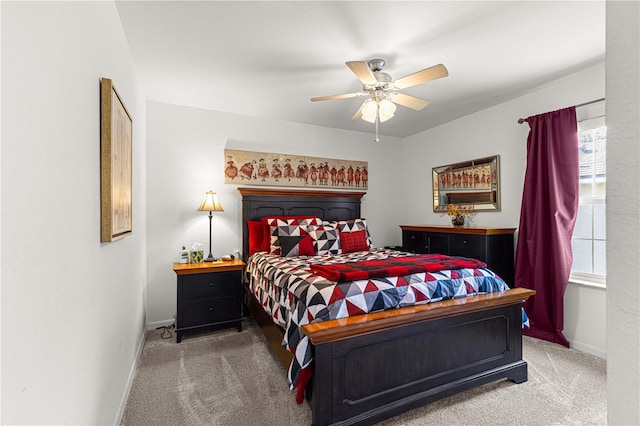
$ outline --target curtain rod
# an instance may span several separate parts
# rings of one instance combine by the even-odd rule
[[[598,99],[586,102],[576,105],[575,106],[576,108],[586,106],[591,104],[596,103],[603,101],[605,101],[606,98],[602,98]],[[517,120],[519,124],[523,124],[525,121],[525,119],[521,118]]]

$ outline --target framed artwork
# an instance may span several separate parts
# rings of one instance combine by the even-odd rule
[[[319,157],[309,157],[284,154],[244,151],[225,149],[225,163],[224,167],[225,183],[230,184],[243,184],[316,188],[364,191],[368,190],[368,163],[363,161],[343,160]]]
[[[101,162],[101,242],[111,242],[125,237],[132,234],[132,119],[115,87],[109,78],[101,78],[101,138],[100,142]]]
[[[449,203],[476,211],[500,211],[500,166],[499,155],[432,168],[434,212],[445,212]]]

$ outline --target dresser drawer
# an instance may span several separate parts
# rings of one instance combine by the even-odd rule
[[[427,239],[427,245],[428,253],[433,254],[449,254],[449,235],[445,234],[429,233],[431,234],[425,234]]]
[[[204,325],[215,322],[236,320],[241,318],[240,302],[236,296],[230,297],[221,297],[201,299],[192,301],[185,301],[183,304],[183,311],[178,326],[181,328]]]
[[[424,253],[428,252],[427,242],[425,234],[421,232],[411,231],[403,231],[403,249],[409,251],[419,253]]]
[[[241,271],[229,271],[225,272],[221,272],[200,274],[182,275],[182,297],[186,299],[190,299],[206,297],[233,296],[239,294],[239,288],[241,285]]]
[[[460,256],[477,259],[482,261],[486,261],[486,237],[482,235],[460,234],[451,234],[449,242],[449,254],[452,256]]]

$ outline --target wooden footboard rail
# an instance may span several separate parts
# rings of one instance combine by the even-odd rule
[[[314,345],[357,336],[387,328],[401,326],[423,320],[438,318],[474,311],[479,311],[526,301],[529,297],[535,294],[535,290],[516,288],[504,292],[483,294],[455,299],[451,299],[429,304],[419,305],[361,315],[309,324],[302,326],[303,331]]]
[[[302,327],[314,345],[314,371],[312,381],[307,389],[307,396],[313,412],[313,424],[317,426],[334,425],[371,424],[396,415],[435,400],[504,378],[519,383],[527,381],[527,364],[522,359],[522,303],[536,292],[531,290],[518,288],[503,292],[486,294],[306,325]]]

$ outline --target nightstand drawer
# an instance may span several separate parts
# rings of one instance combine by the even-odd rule
[[[239,288],[241,285],[241,271],[229,271],[225,272],[221,272],[201,274],[186,275],[182,276],[183,281],[182,290],[182,297],[186,299],[190,299],[206,297],[233,296],[239,294]]]
[[[179,321],[178,327],[182,328],[201,325],[223,321],[232,320],[237,320],[241,318],[240,306],[240,302],[236,296],[224,297],[210,298],[184,302],[182,316]]]

